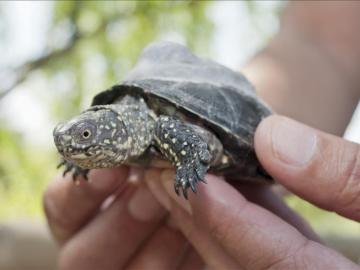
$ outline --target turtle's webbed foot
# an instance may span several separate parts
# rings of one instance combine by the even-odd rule
[[[89,169],[84,169],[78,166],[77,166],[70,162],[65,160],[63,160],[58,164],[57,168],[64,166],[63,176],[64,176],[68,173],[71,172],[73,177],[73,181],[76,182],[80,176],[87,181],[88,179],[87,174],[88,176]]]
[[[165,116],[159,118],[156,130],[155,139],[160,150],[175,166],[176,168],[175,182],[174,187],[177,194],[180,195],[180,189],[182,192],[184,197],[187,198],[187,191],[189,186],[195,194],[197,191],[197,183],[200,181],[205,182],[204,177],[209,167],[211,156],[207,145],[199,135],[188,125],[178,120]]]

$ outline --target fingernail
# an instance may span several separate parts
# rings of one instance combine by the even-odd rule
[[[128,206],[129,213],[136,219],[140,221],[149,221],[158,218],[162,215],[164,211],[162,207],[156,199],[148,189],[144,186],[140,186],[130,200]]]
[[[130,167],[129,176],[127,180],[129,182],[136,184],[140,183],[141,179],[143,179],[144,171],[142,168],[138,167]]]
[[[180,192],[180,196],[177,195],[174,189],[174,174],[173,170],[164,170],[161,175],[161,179],[163,183],[163,185],[168,195],[180,206],[190,214],[192,214],[192,210],[189,201],[184,198]]]
[[[282,120],[284,121],[276,122],[272,128],[272,141],[274,154],[282,161],[291,165],[296,166],[301,166],[305,164],[310,161],[315,152],[317,139],[316,132],[312,129],[304,125],[294,121],[287,119]]]

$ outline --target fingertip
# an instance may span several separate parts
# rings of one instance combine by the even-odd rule
[[[146,171],[145,176],[145,181],[149,189],[157,200],[158,200],[163,207],[169,211],[170,211],[171,207],[171,202],[169,197],[166,193],[163,187],[161,179],[161,170],[159,169],[150,169]]]
[[[254,142],[256,154],[259,160],[266,170],[275,178],[280,180],[289,178],[294,172],[298,172],[306,169],[311,162],[317,151],[318,139],[318,133],[316,130],[301,123],[286,117],[275,115],[263,120],[258,127],[255,134],[255,142]]]
[[[129,168],[126,166],[122,166],[114,168],[94,169],[90,170],[89,175],[89,183],[90,181],[92,187],[98,191],[104,190],[108,190],[110,186],[111,187],[115,185],[120,185],[126,181],[129,175]]]
[[[254,138],[254,145],[256,154],[258,158],[262,165],[266,168],[272,160],[273,156],[272,141],[271,137],[273,126],[277,123],[275,122],[281,121],[284,117],[276,115],[271,115],[261,121],[256,130]]]

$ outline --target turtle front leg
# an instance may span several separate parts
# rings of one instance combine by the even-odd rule
[[[207,143],[203,140],[191,126],[177,119],[166,116],[160,116],[156,124],[154,137],[156,146],[161,152],[176,168],[175,182],[174,187],[177,194],[179,195],[180,188],[185,198],[187,198],[187,191],[189,186],[195,194],[197,190],[196,186],[199,181],[205,182],[204,177],[209,167],[211,156]]]
[[[87,174],[88,176],[89,169],[84,169],[64,159],[62,159],[62,161],[58,164],[57,168],[64,166],[63,176],[64,176],[69,172],[71,172],[73,177],[73,181],[76,182],[78,177],[81,176],[87,181],[88,179]]]

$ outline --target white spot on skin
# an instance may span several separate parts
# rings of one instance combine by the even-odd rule
[[[169,147],[169,145],[167,144],[163,144],[163,148],[166,149],[170,148]]]
[[[186,151],[184,150],[183,150],[179,153],[181,153],[181,155],[185,156],[186,155]]]
[[[186,146],[189,144],[186,142],[184,142],[183,145]]]
[[[79,153],[81,154],[72,155],[72,157],[70,158],[75,159],[88,159],[88,157],[83,153]]]
[[[225,155],[223,155],[221,160],[222,164],[227,164],[229,161],[229,157]]]
[[[176,143],[177,139],[175,138],[173,138],[172,141],[172,143]]]
[[[170,124],[169,128],[170,126],[170,128],[174,128],[174,124],[172,124],[174,123]]]
[[[164,134],[164,138],[168,138],[169,134],[165,133],[167,134]]]
[[[110,144],[110,140],[106,139],[104,141],[105,144]]]
[[[67,135],[63,135],[62,137],[64,141],[71,141],[72,137],[73,136]]]
[[[174,132],[178,131],[174,128],[173,131]]]

